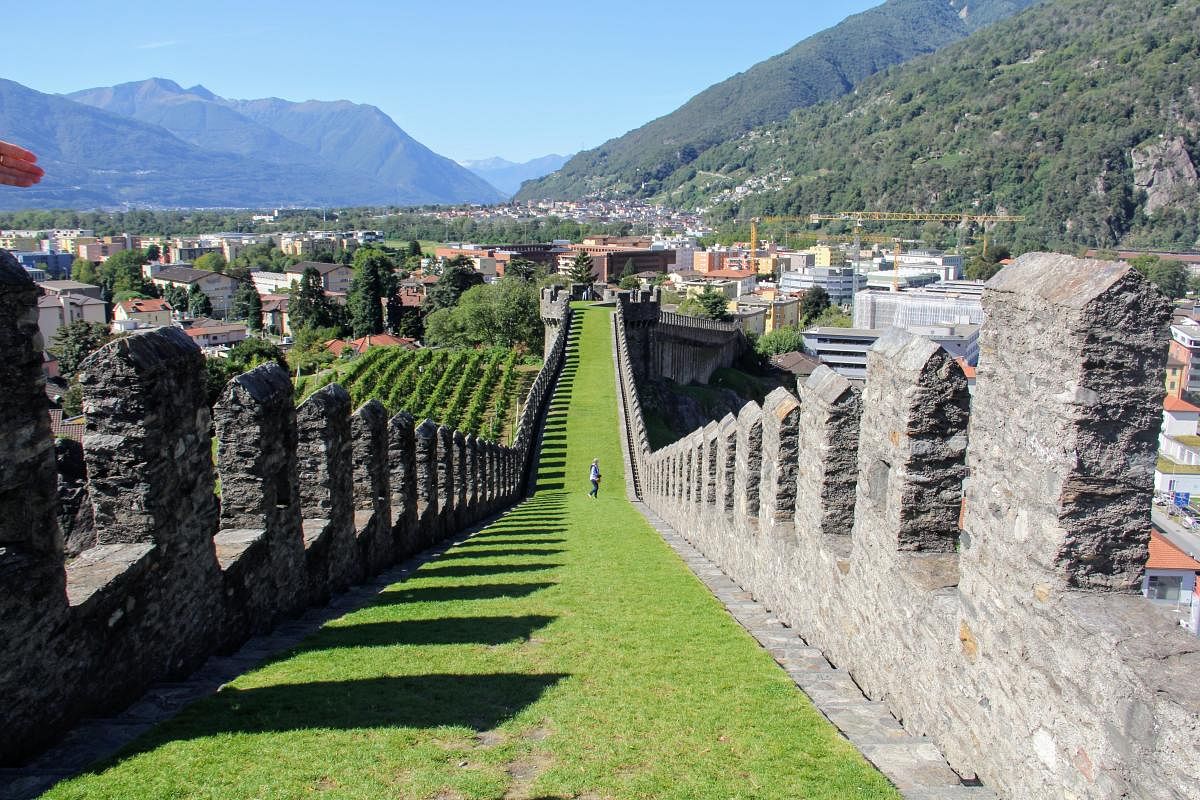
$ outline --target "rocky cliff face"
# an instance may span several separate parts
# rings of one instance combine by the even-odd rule
[[[1175,207],[1186,200],[1195,197],[1197,189],[1200,185],[1200,178],[1182,137],[1175,137],[1134,149],[1131,153],[1134,175],[1135,190],[1146,192],[1146,213],[1152,214],[1161,209]]]

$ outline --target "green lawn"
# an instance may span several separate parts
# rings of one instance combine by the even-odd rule
[[[52,798],[411,798],[449,800],[468,798],[708,799],[753,798],[898,798],[897,794],[814,709],[771,658],[736,624],[624,498],[607,309],[581,309],[582,345],[573,351],[547,428],[536,495],[489,528],[383,593],[375,604],[333,622],[294,651],[245,676],[144,738],[112,765],[54,788]],[[598,456],[606,481],[599,500],[586,498],[588,463]]]

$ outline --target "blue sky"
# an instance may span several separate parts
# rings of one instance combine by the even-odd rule
[[[458,159],[500,156],[516,160],[592,147],[673,110],[698,92],[881,0],[743,2],[614,0],[604,3],[535,0],[430,2],[367,0],[268,2],[216,0],[205,2],[62,2],[43,0],[23,15],[29,35],[5,37],[2,76],[44,92],[64,92],[155,77],[170,78],[185,87],[201,83],[217,94],[234,98],[345,99],[379,106],[410,134],[443,155]]]

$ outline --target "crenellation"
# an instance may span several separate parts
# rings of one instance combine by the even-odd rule
[[[297,578],[306,573],[297,461],[297,423],[291,382],[287,373],[278,365],[270,362],[232,379],[213,408],[217,437],[217,459],[221,482],[221,527],[231,529],[264,529],[275,613],[285,615],[295,613],[307,604],[306,582]]]
[[[825,365],[820,365],[804,383],[799,386],[801,405],[798,427],[798,451],[806,456],[797,459],[797,477],[795,527],[799,535],[811,538],[815,535],[842,537],[847,547],[853,527],[858,465],[859,425],[861,410],[860,393],[848,380]]]
[[[441,470],[438,443],[438,426],[432,420],[426,419],[414,430],[416,484],[418,525],[420,532],[419,545],[414,549],[418,551],[439,538],[442,531],[440,500],[441,496],[439,476]]]
[[[402,558],[419,551],[422,502],[419,488],[422,480],[417,467],[417,447],[414,416],[401,410],[387,422],[387,464],[392,522],[392,536],[397,556]]]
[[[796,477],[798,461],[798,421],[801,409],[800,401],[790,392],[781,387],[769,393],[764,402],[762,418],[762,444],[764,455],[761,468],[761,516],[766,526],[791,519],[795,516],[796,494]]]
[[[823,365],[792,394],[783,391],[697,432],[703,439],[697,460],[695,434],[657,451],[630,455],[647,465],[647,477],[637,488],[643,500],[741,586],[853,678],[870,700],[883,701],[911,734],[931,737],[956,771],[1016,800],[1068,796],[1100,799],[1190,797],[1199,760],[1200,699],[1191,676],[1200,660],[1200,648],[1157,607],[1132,593],[1146,559],[1148,504],[1161,412],[1165,331],[1170,306],[1129,266],[1031,253],[999,273],[985,288],[980,366],[973,399],[953,359],[927,340],[896,331],[884,335],[869,352],[866,386],[861,390]],[[653,368],[637,344],[649,323],[628,313],[638,302],[619,303],[615,348],[629,436],[638,445],[634,375]],[[716,515],[707,511],[709,477],[713,480]],[[686,465],[689,458],[708,468],[698,475]],[[785,489],[794,486],[791,512]]]
[[[756,521],[759,515],[761,492],[763,429],[763,415],[761,407],[752,401],[743,406],[737,417],[737,435],[736,458],[734,477],[734,496],[738,503],[737,513],[749,521]]]
[[[309,575],[310,605],[320,602],[332,592],[343,591],[363,577],[354,523],[353,446],[351,435],[351,398],[339,384],[330,384],[311,394],[297,410],[297,472],[302,514],[306,524],[319,530],[314,541],[318,548],[309,545],[306,555]]]
[[[10,765],[37,751],[81,717],[112,714],[154,683],[182,679],[212,653],[231,651],[254,634],[436,542],[521,497],[536,430],[564,360],[572,313],[565,297],[558,299],[560,321],[513,438],[518,448],[486,443],[403,413],[388,420],[383,405],[371,401],[352,414],[348,394],[334,383],[318,390],[297,410],[288,372],[271,362],[228,382],[211,411],[206,404],[205,359],[190,337],[171,327],[140,332],[111,342],[85,360],[80,373],[87,427],[80,468],[71,470],[69,498],[87,503],[88,528],[72,541],[73,557],[66,563],[57,512],[58,477],[42,376],[36,305],[39,291],[6,253],[0,252],[0,372],[6,388],[0,405],[0,586],[0,691],[6,699],[0,719],[0,764]]]
[[[392,530],[391,492],[389,462],[388,421],[386,409],[378,400],[370,400],[354,412],[351,418],[353,473],[352,483],[355,514],[355,530],[365,574],[375,574],[394,562],[397,556]]]
[[[947,352],[931,341],[894,328],[885,333],[868,353],[868,381],[863,394],[863,409],[860,423],[859,474],[855,536],[875,536],[886,530],[891,541],[878,543],[881,548],[915,552],[953,552],[957,545],[962,483],[966,476],[965,453],[969,398],[965,376]]]

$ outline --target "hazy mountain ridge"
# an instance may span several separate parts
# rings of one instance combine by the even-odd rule
[[[0,207],[77,207],[156,206],[240,207],[493,202],[503,199],[501,193],[474,174],[416,142],[376,107],[346,102],[231,101],[220,98],[201,85],[187,90],[166,79],[151,80],[81,91],[69,98],[41,93],[10,81],[0,81],[0,126],[6,136],[37,152],[48,173],[41,185],[21,193],[0,193]]]
[[[549,174],[562,167],[572,157],[555,154],[551,154],[519,163],[496,157],[486,159],[461,161],[460,164],[501,191],[510,196],[516,193],[525,181],[537,179]]]
[[[600,192],[647,197],[659,193],[663,180],[695,160],[702,152],[762,125],[786,119],[791,111],[844,95],[870,75],[962,39],[979,28],[1030,6],[1035,0],[890,0],[882,5],[850,17],[779,54],[701,92],[678,109],[597,148],[577,154],[559,171],[523,186],[516,199],[575,198]]]

